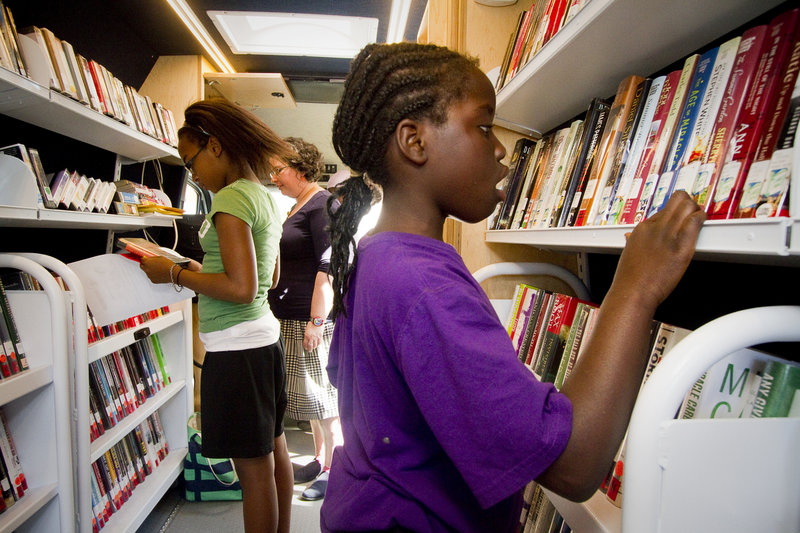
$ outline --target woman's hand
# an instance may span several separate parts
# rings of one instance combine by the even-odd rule
[[[177,276],[181,268],[177,264],[166,258],[158,256],[153,257],[142,257],[140,263],[140,267],[153,283],[169,283],[173,281],[170,277],[170,269],[173,269],[173,276]]]
[[[307,351],[312,351],[318,347],[321,344],[323,337],[324,326],[316,326],[311,322],[307,322],[304,335],[303,344],[303,348]]]

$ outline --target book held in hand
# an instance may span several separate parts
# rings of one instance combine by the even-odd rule
[[[138,257],[149,257],[162,256],[180,265],[185,266],[190,262],[190,259],[179,254],[173,250],[161,246],[142,238],[118,238],[117,243],[118,247],[127,251]]]

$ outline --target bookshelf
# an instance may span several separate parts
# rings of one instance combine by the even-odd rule
[[[188,450],[186,423],[193,410],[191,303],[188,299],[169,304],[170,312],[95,342],[89,345],[87,341],[87,305],[81,276],[69,266],[54,258],[40,254],[23,254],[62,277],[70,288],[68,295],[71,305],[71,319],[74,350],[70,350],[70,360],[73,366],[72,389],[73,409],[76,414],[73,420],[74,450],[74,476],[77,481],[75,497],[77,522],[76,531],[91,532],[93,512],[91,502],[90,465],[152,414],[158,412],[164,427],[169,453],[146,479],[137,486],[123,506],[110,517],[103,529],[110,531],[133,531],[138,528],[183,470],[183,460]],[[89,412],[89,389],[88,364],[154,334],[158,334],[165,357],[170,383],[94,441],[90,440],[89,418],[78,414]],[[135,294],[141,290],[131,286],[121,314],[133,316],[146,311]]]
[[[13,430],[31,441],[27,461],[32,462],[30,478],[43,479],[20,501],[40,501],[33,510],[17,504],[0,516],[0,531],[92,531],[91,463],[124,438],[126,434],[153,413],[159,413],[170,452],[132,493],[130,497],[105,525],[105,531],[135,531],[181,473],[187,446],[186,422],[193,409],[192,344],[190,290],[180,296],[185,299],[171,303],[169,313],[88,346],[87,337],[86,299],[81,281],[65,261],[74,261],[112,250],[114,231],[129,232],[154,227],[173,228],[175,216],[128,216],[39,208],[16,188],[30,188],[11,179],[20,176],[18,167],[0,161],[0,225],[8,235],[0,250],[13,252],[14,259],[35,265],[50,284],[54,284],[62,319],[52,318],[54,335],[60,331],[60,337],[38,351],[70,365],[61,379],[59,366],[45,360],[23,376],[0,382],[0,402],[8,406]],[[158,160],[175,166],[181,163],[176,149],[18,74],[0,68],[0,128],[7,145],[18,142],[56,153],[53,158],[69,168],[79,165],[105,179],[120,179],[123,165]],[[90,443],[88,384],[88,364],[156,332],[159,336],[172,382],[96,440]],[[29,324],[26,337],[41,338],[42,308],[47,303],[40,291],[34,293],[14,295],[14,302]],[[57,456],[66,454],[68,470],[56,476],[54,466]],[[67,292],[62,291],[45,268],[62,277],[71,289]],[[127,300],[138,301],[144,291],[130,288]],[[160,306],[154,305],[149,309],[130,309],[130,317]],[[25,173],[23,183],[35,184],[34,177]],[[67,428],[51,428],[61,420],[66,421]],[[53,389],[64,393],[54,401]]]
[[[693,518],[725,517],[728,513],[740,519],[727,528],[716,523],[710,529],[732,531],[770,529],[769,522],[753,526],[752,517],[765,515],[757,506],[768,499],[777,516],[792,515],[796,497],[753,469],[731,466],[764,449],[774,453],[763,472],[784,468],[793,476],[800,470],[793,453],[783,451],[793,443],[799,426],[792,419],[673,421],[672,396],[683,395],[708,366],[731,351],[724,348],[705,356],[696,368],[657,369],[645,387],[646,400],[638,400],[631,425],[641,424],[640,438],[630,437],[626,467],[625,501],[622,510],[615,507],[600,493],[580,505],[551,494],[551,500],[574,530],[596,532],[643,531],[681,531],[703,529]],[[497,95],[497,125],[534,137],[548,132],[584,113],[592,97],[613,94],[620,80],[632,73],[647,75],[665,68],[783,2],[734,0],[724,2],[681,0],[670,2],[626,0],[591,0]],[[790,208],[791,218],[759,220],[706,221],[698,240],[696,260],[784,267],[800,267],[800,213],[795,202]],[[620,254],[625,244],[625,236],[634,226],[614,226],[485,231],[486,243],[509,244],[577,254]],[[749,339],[736,335],[738,327],[725,324],[715,335],[719,338],[737,338],[743,348],[767,341],[797,340],[798,309],[785,305],[777,311],[759,307],[745,312],[758,325],[780,316],[781,329],[766,327]],[[689,454],[707,458],[726,447],[727,467],[705,463]],[[685,339],[686,360],[693,358],[704,345],[695,337]],[[774,531],[796,529],[796,516]],[[715,498],[722,487],[726,495],[739,490],[737,499]],[[800,164],[800,148],[795,141],[794,165]],[[746,487],[763,489],[756,498]],[[677,466],[668,471],[663,463],[666,459]],[[695,483],[703,489],[686,491]],[[688,493],[698,500],[690,506]]]
[[[70,391],[67,352],[67,305],[62,291],[48,271],[32,260],[13,254],[0,254],[0,267],[18,270],[31,274],[41,285],[44,291],[8,291],[9,299],[29,363],[28,370],[0,381],[0,404],[8,417],[10,429],[19,452],[22,468],[28,482],[28,489],[22,498],[0,515],[0,531],[52,531],[75,532],[74,514],[73,471],[70,422]]]

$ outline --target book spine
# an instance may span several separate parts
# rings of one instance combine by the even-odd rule
[[[696,68],[688,88],[686,98],[678,120],[669,151],[662,170],[657,182],[648,215],[651,216],[663,208],[669,199],[674,189],[678,171],[688,149],[694,126],[699,114],[709,82],[719,47],[710,50],[703,54],[698,60]]]
[[[9,476],[16,500],[22,498],[28,488],[28,484],[25,476],[23,472],[22,466],[14,440],[9,428],[8,420],[4,410],[0,408],[0,448]]]
[[[767,25],[760,25],[746,31],[742,36],[729,80],[724,93],[713,131],[710,137],[707,156],[698,169],[698,175],[692,193],[693,199],[707,211],[714,193],[725,153],[725,148],[731,140],[733,131],[743,106],[745,97],[751,85],[767,35]]]
[[[761,381],[751,415],[751,417],[758,418],[800,416],[800,376],[800,367],[787,361],[780,361],[774,360],[767,363],[763,371]]]

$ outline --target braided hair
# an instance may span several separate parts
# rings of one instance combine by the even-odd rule
[[[206,145],[211,135],[217,138],[233,163],[242,167],[248,164],[262,183],[270,183],[269,175],[274,170],[269,158],[288,160],[297,155],[293,148],[254,114],[239,106],[223,98],[212,98],[195,102],[184,110],[185,123],[178,131],[178,136],[185,136],[202,146]]]
[[[344,183],[339,191],[341,205],[334,213],[332,198],[328,202],[331,224],[331,237],[332,249],[330,271],[333,277],[334,299],[332,315],[346,314],[343,301],[357,258],[354,239],[360,220],[370,207],[373,195],[373,184],[384,187],[391,179],[385,165],[385,158],[389,140],[402,119],[428,120],[437,125],[445,123],[450,105],[466,96],[467,81],[477,68],[477,61],[440,46],[409,43],[367,45],[353,61],[344,86],[344,93],[334,117],[332,139],[336,153],[345,164],[361,176],[352,177]]]

